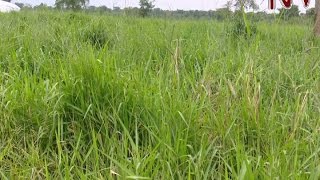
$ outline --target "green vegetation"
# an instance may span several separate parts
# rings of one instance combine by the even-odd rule
[[[292,7],[290,9],[282,8],[279,9],[279,16],[285,20],[288,20],[295,17],[299,17],[300,13],[299,7],[296,5],[292,5]],[[315,16],[313,15],[311,15],[310,12],[306,12],[309,13],[306,15],[313,17]]]
[[[92,14],[48,11],[25,11],[20,13],[0,14],[0,156],[0,179],[190,179],[319,179],[320,169],[320,67],[319,40],[312,37],[312,24],[289,24],[278,21],[257,23],[256,32],[253,36],[231,36],[227,33],[233,26],[231,21],[219,22],[212,20],[177,20],[105,16]],[[252,31],[248,25],[245,30]]]
[[[56,0],[55,5],[56,8],[59,9],[69,9],[78,10],[84,8],[89,2],[89,0]],[[42,6],[43,6],[43,4],[39,5]]]
[[[139,0],[140,10],[140,15],[143,17],[145,17],[149,15],[149,14],[155,6],[154,5],[154,0],[153,1],[147,0]]]

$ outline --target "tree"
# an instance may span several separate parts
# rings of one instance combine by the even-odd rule
[[[71,9],[75,10],[83,8],[89,3],[89,0],[56,0],[55,5],[57,8],[62,9],[62,8]]]
[[[15,2],[17,3],[14,4],[21,8],[25,7],[24,6],[24,4],[22,3]]]
[[[315,17],[315,8],[311,8],[306,11],[306,16],[309,17]]]
[[[229,6],[232,5],[238,10],[245,9],[247,9],[258,10],[259,8],[258,4],[254,1],[256,0],[229,0],[225,6],[231,7]]]
[[[146,17],[151,11],[155,6],[154,5],[154,0],[140,0],[139,4],[140,6],[140,14],[142,17]]]
[[[228,8],[226,7],[224,8],[220,8],[216,10],[214,14],[216,19],[220,20],[224,20],[231,16],[232,15],[232,11]]]
[[[114,6],[113,9],[113,11],[117,12],[121,11],[121,8],[117,6]]]
[[[95,6],[90,6],[85,9],[92,12],[93,12],[97,9],[96,8]]]
[[[280,15],[283,19],[287,20],[294,17],[298,17],[300,15],[300,11],[298,6],[296,5],[292,5],[290,9],[282,8],[279,9],[279,13]]]
[[[229,0],[229,2],[228,0],[224,6],[224,8],[229,9],[227,10],[231,11],[231,9],[233,5],[233,4],[232,0]]]
[[[316,0],[315,8],[316,16],[316,24],[315,22],[314,32],[316,36],[320,36],[320,0]]]
[[[106,6],[102,5],[104,6],[100,6],[95,9],[98,10],[100,12],[109,12],[112,10]]]

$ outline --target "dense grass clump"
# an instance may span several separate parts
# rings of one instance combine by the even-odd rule
[[[240,36],[236,39],[223,30],[231,24],[205,20],[171,20],[93,15],[80,13],[38,11],[7,14],[0,14],[0,179],[148,179],[319,179],[320,125],[320,67],[319,40],[311,36],[311,26],[280,24],[276,22],[258,23],[259,33],[251,38]]]
[[[84,40],[89,43],[93,46],[97,48],[97,49],[101,49],[102,48],[106,45],[110,45],[111,43],[108,36],[108,33],[101,24],[96,25],[96,24],[91,25],[88,30],[87,28],[84,32],[83,37],[84,35]]]

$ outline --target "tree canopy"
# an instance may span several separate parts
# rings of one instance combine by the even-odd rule
[[[233,5],[236,9],[240,10],[243,6],[244,9],[249,9],[258,10],[259,8],[259,7],[255,0],[231,0],[227,1],[227,2],[225,6],[229,7]]]
[[[57,8],[62,9],[60,8],[72,9],[74,10],[84,8],[89,2],[89,0],[56,0],[55,5]]]
[[[140,9],[140,15],[143,17],[147,16],[155,6],[154,5],[154,0],[141,0],[139,1]]]

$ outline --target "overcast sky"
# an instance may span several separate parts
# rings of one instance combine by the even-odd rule
[[[177,9],[192,10],[207,10],[219,8],[223,6],[226,2],[228,0],[156,0],[155,3],[156,7],[163,9],[175,10]],[[90,0],[90,5],[101,6],[101,5],[105,5],[111,8],[111,7],[116,6],[123,7],[127,7],[132,6],[130,7],[138,6],[138,4],[139,0]],[[13,2],[17,2],[28,3],[32,5],[36,5],[42,3],[44,3],[48,5],[53,5],[55,1],[56,0],[12,0]],[[261,10],[268,10],[268,0],[256,0],[257,4],[259,4]],[[293,4],[299,5],[301,12],[305,12],[306,9],[303,6],[303,0],[293,0]],[[280,0],[276,0],[277,2],[277,7],[275,8],[280,8],[281,6]],[[314,6],[315,2],[315,0],[311,0],[311,2],[310,7]]]

